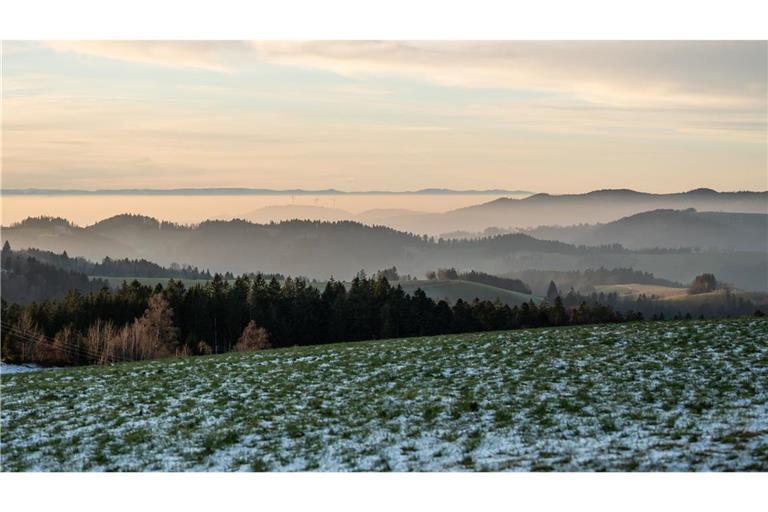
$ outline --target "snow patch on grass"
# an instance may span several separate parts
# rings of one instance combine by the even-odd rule
[[[90,367],[2,375],[1,445],[3,471],[514,471],[647,471],[768,470],[768,320],[741,319],[717,321],[656,322],[541,329],[378,341]]]

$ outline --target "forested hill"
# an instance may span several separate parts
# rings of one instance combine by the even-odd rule
[[[68,291],[73,290],[83,293],[99,290],[109,284],[105,281],[98,279],[90,279],[86,274],[73,270],[63,269],[51,264],[39,260],[27,254],[12,251],[7,242],[3,247],[0,265],[2,300],[11,303],[25,303],[63,297]]]
[[[555,195],[551,194],[537,194],[521,199],[505,197],[488,202],[442,213],[420,213],[414,212],[388,217],[386,223],[394,228],[429,233],[443,233],[456,230],[481,231],[489,227],[512,228],[530,228],[541,225],[567,225],[581,223],[605,223],[639,213],[659,209],[684,209],[693,208],[699,211],[750,213],[768,213],[768,192],[720,192],[709,189],[698,189],[687,192],[668,194],[652,194],[623,189],[613,190],[600,190],[582,194]]]
[[[18,255],[31,257],[43,263],[49,264],[61,269],[77,272],[92,276],[109,277],[162,277],[182,279],[211,279],[211,273],[207,270],[202,271],[196,267],[186,265],[172,264],[167,268],[145,259],[113,259],[107,256],[103,258],[101,262],[93,262],[83,257],[70,257],[65,250],[59,254],[52,251],[41,250],[36,248],[15,251]]]
[[[568,243],[595,245],[609,243],[619,243],[628,248],[667,247],[698,247],[708,249],[754,251],[768,251],[768,213],[701,212],[691,208],[684,210],[659,209],[630,216],[606,224],[559,226],[542,226],[525,232],[530,235],[539,238],[559,240]]]
[[[454,268],[460,271],[474,270],[494,274],[530,269],[576,270],[602,267],[630,267],[680,282],[689,282],[698,274],[710,272],[739,288],[762,290],[755,276],[765,276],[768,257],[759,253],[700,254],[682,250],[630,251],[617,244],[601,246],[580,246],[559,241],[543,240],[519,233],[501,235],[471,240],[442,240],[380,226],[370,226],[350,221],[328,222],[297,220],[266,224],[257,224],[242,220],[204,222],[198,225],[177,225],[142,216],[120,215],[86,227],[76,226],[62,219],[35,218],[2,229],[2,234],[15,250],[32,247],[100,261],[105,257],[116,259],[146,259],[166,268],[174,262],[217,272],[248,273],[257,272],[304,276],[325,280],[332,276],[338,279],[350,279],[360,270],[371,272],[395,266],[404,274],[424,276],[427,271],[439,268]]]
[[[566,291],[572,288],[576,290],[592,289],[596,286],[603,285],[626,284],[637,284],[654,285],[673,288],[684,288],[683,284],[665,279],[659,278],[650,273],[639,271],[629,268],[619,268],[607,269],[603,267],[596,269],[587,269],[583,271],[527,270],[509,273],[508,277],[521,280],[529,284],[534,294],[545,295],[550,283],[555,283],[558,288]]]
[[[362,268],[379,269],[401,261],[424,261],[425,267],[433,266],[426,259],[444,256],[498,257],[511,253],[523,251],[568,254],[588,254],[607,251],[624,252],[621,247],[580,247],[556,241],[539,240],[524,234],[508,234],[476,240],[438,240],[381,226],[369,226],[351,221],[330,222],[295,220],[266,224],[258,224],[239,219],[228,221],[213,220],[190,226],[162,222],[149,217],[133,215],[119,215],[86,227],[79,227],[59,218],[31,218],[3,229],[3,236],[16,248],[33,247],[56,252],[64,251],[91,259],[111,258],[109,266],[121,265],[127,267],[128,263],[114,261],[121,258],[145,258],[166,265],[170,262],[182,262],[216,270],[230,270],[239,273],[257,270],[326,277],[331,274],[348,273],[353,275]],[[62,257],[48,253],[41,258],[61,264]],[[87,265],[80,260],[68,263],[83,270]]]

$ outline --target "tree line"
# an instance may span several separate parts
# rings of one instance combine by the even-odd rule
[[[500,302],[458,300],[454,305],[431,299],[420,289],[409,295],[399,286],[392,286],[384,275],[368,277],[362,272],[347,285],[331,279],[321,291],[305,279],[288,277],[282,282],[262,276],[241,276],[230,282],[217,273],[207,284],[187,287],[180,281],[171,280],[166,287],[143,285],[136,280],[115,290],[106,288],[90,293],[71,291],[62,299],[48,300],[24,306],[2,302],[3,331],[2,352],[4,360],[15,362],[41,362],[47,364],[81,364],[180,355],[219,353],[247,347],[310,345],[335,342],[433,335],[533,327],[617,322],[642,319],[642,315],[618,312],[608,305],[583,303],[569,309],[558,296],[552,304],[528,302],[512,307]]]
[[[31,302],[64,297],[68,290],[76,290],[82,293],[99,290],[110,285],[105,277],[147,278],[167,278],[209,280],[213,277],[208,270],[201,271],[195,266],[172,264],[167,268],[145,259],[113,259],[106,256],[99,264],[82,257],[70,257],[65,250],[60,254],[50,251],[32,248],[14,251],[6,240],[0,258],[2,298],[8,302],[26,304]],[[222,277],[226,280],[234,280],[235,276],[230,272],[225,272]],[[283,281],[284,276],[278,273],[265,274]]]
[[[529,284],[534,292],[545,293],[548,287],[549,282],[554,281],[559,288],[566,290],[573,288],[578,291],[591,293],[595,286],[621,284],[642,284],[684,288],[683,284],[673,281],[657,277],[651,273],[623,267],[609,269],[602,266],[594,269],[566,271],[548,270],[537,270],[531,269],[508,273],[508,277],[517,278]]]
[[[116,277],[162,277],[186,279],[211,279],[212,275],[209,270],[201,270],[195,266],[184,264],[172,263],[168,268],[144,259],[114,258],[104,257],[101,262],[94,262],[82,257],[70,257],[65,250],[60,254],[50,251],[32,248],[12,252],[22,256],[32,257],[42,263],[49,264],[61,269],[85,274],[91,276]]]
[[[64,269],[38,260],[23,253],[13,252],[6,240],[0,258],[1,277],[0,284],[3,299],[11,302],[26,303],[64,296],[70,290],[76,290],[82,293],[98,290],[109,285],[106,281],[99,279],[91,279],[86,275],[77,271]]]
[[[459,272],[454,268],[441,268],[436,271],[427,271],[426,276],[428,280],[463,280],[493,286],[499,288],[530,295],[532,292],[526,283],[518,279],[497,276],[473,270],[465,272]]]
[[[561,297],[566,308],[576,307],[584,302],[603,304],[619,312],[631,312],[652,320],[677,319],[694,317],[699,318],[742,316],[755,314],[760,315],[764,313],[762,305],[758,306],[752,300],[733,293],[729,288],[724,288],[722,293],[716,296],[708,297],[705,301],[691,300],[663,300],[653,295],[640,294],[635,297],[623,297],[615,292],[601,292],[583,293],[577,292],[572,289],[565,293],[556,286],[554,282],[550,282],[546,296],[547,300],[551,301],[555,297]],[[682,288],[681,293],[685,294],[688,290]]]

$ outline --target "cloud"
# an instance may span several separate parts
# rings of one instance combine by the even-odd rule
[[[575,101],[626,108],[747,108],[766,109],[768,65],[768,43],[761,41],[390,41],[259,41],[253,42],[221,41],[56,41],[43,43],[54,50],[168,67],[201,69],[220,72],[232,72],[260,63],[323,70],[355,79],[402,77],[442,86],[527,91],[565,96]]]
[[[574,186],[607,186],[601,178],[621,168],[629,184],[653,181],[668,184],[667,175],[675,174],[680,182],[746,189],[765,181],[767,119],[766,96],[766,43],[756,42],[494,42],[320,41],[312,42],[116,41],[41,43],[57,51],[180,69],[203,69],[230,74],[205,76],[163,72],[163,80],[146,80],[149,73],[132,66],[122,74],[90,57],[86,68],[54,51],[40,52],[40,44],[11,49],[30,53],[9,56],[4,71],[3,178],[17,186],[73,186],[76,170],[80,186],[127,186],[138,172],[156,187],[194,176],[216,183],[233,185],[273,180],[272,185],[324,187],[323,176],[341,180],[371,180],[371,186],[401,188],[412,180],[451,179],[456,187],[469,176],[490,185],[504,179],[537,179],[520,188],[547,188],[553,175],[573,178]],[[313,73],[296,73],[293,68],[318,70]],[[327,79],[330,72],[350,79]]]
[[[534,90],[568,95],[580,100],[601,104],[634,107],[724,107],[765,106],[768,45],[764,42],[600,42],[444,41],[440,42],[372,41],[305,41],[301,42],[253,42],[253,47],[262,59],[277,64],[323,69],[354,78],[398,75],[443,85],[460,87]]]
[[[43,44],[58,52],[67,52],[106,58],[147,64],[183,68],[191,68],[222,72],[229,72],[233,70],[229,65],[225,64],[223,56],[226,52],[248,49],[246,43],[227,41],[51,41]]]

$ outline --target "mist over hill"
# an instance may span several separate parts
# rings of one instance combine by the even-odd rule
[[[666,194],[651,194],[622,189],[596,191],[584,194],[559,195],[539,194],[519,199],[504,197],[466,207],[439,212],[418,211],[418,202],[414,202],[414,208],[373,208],[357,213],[341,209],[315,205],[277,204],[239,213],[236,217],[260,223],[276,222],[293,219],[334,221],[341,220],[352,220],[371,225],[382,225],[405,231],[436,236],[447,234],[457,238],[478,237],[475,233],[494,228],[500,233],[540,227],[567,226],[612,222],[625,217],[659,209],[672,210],[692,209],[714,213],[745,213],[768,214],[768,192],[719,192],[709,189],[699,189],[684,193]],[[614,243],[609,230],[592,240],[586,237],[586,229],[582,233],[561,240],[577,243]],[[713,232],[703,244],[689,243],[674,246],[692,246],[734,248],[744,248],[738,244],[718,243],[718,235]],[[633,247],[672,246],[661,237],[659,244],[643,244],[628,240],[627,245]],[[757,217],[750,219],[744,217],[734,222],[750,225],[743,227],[750,229],[758,222]],[[723,223],[708,218],[710,224]]]
[[[668,194],[652,194],[623,189],[613,190],[602,190],[581,194],[556,195],[538,194],[519,199],[511,198],[501,198],[485,203],[440,213],[401,212],[387,216],[382,222],[391,227],[421,233],[437,234],[455,230],[480,231],[493,226],[505,228],[528,228],[544,225],[571,225],[577,223],[603,223],[650,210],[665,209],[684,209],[693,208],[699,211],[749,213],[768,213],[768,192],[720,192],[709,189],[698,189],[687,192]]]
[[[309,205],[273,205],[264,207],[245,213],[241,217],[246,220],[256,223],[280,222],[297,219],[307,219],[325,221],[355,220],[355,215],[350,212],[341,209]]]
[[[595,245],[618,243],[630,249],[637,249],[653,247],[677,248],[684,247],[695,247],[731,251],[759,251],[768,252],[768,214],[754,213],[699,212],[694,209],[685,210],[655,210],[625,217],[613,222],[602,224],[586,224],[566,226],[543,226],[523,231],[537,238],[555,240],[576,244]]]
[[[354,222],[289,221],[269,224],[257,224],[242,220],[223,221],[215,220],[187,226],[164,222],[145,216],[119,215],[85,227],[76,226],[63,219],[33,218],[3,229],[1,234],[16,250],[31,247],[99,260],[107,256],[114,258],[143,258],[166,266],[175,262],[217,271],[278,273],[324,279],[333,276],[340,279],[352,278],[360,269],[370,272],[395,265],[403,273],[422,277],[429,269],[442,268],[470,269],[495,274],[531,269],[568,271],[602,267],[630,267],[678,282],[689,282],[700,273],[713,272],[722,280],[749,291],[767,289],[768,257],[765,251],[720,252],[680,250],[629,250],[618,245],[596,246],[579,246],[558,241],[541,240],[523,233],[508,234],[473,240],[439,240],[381,226],[369,226]]]

